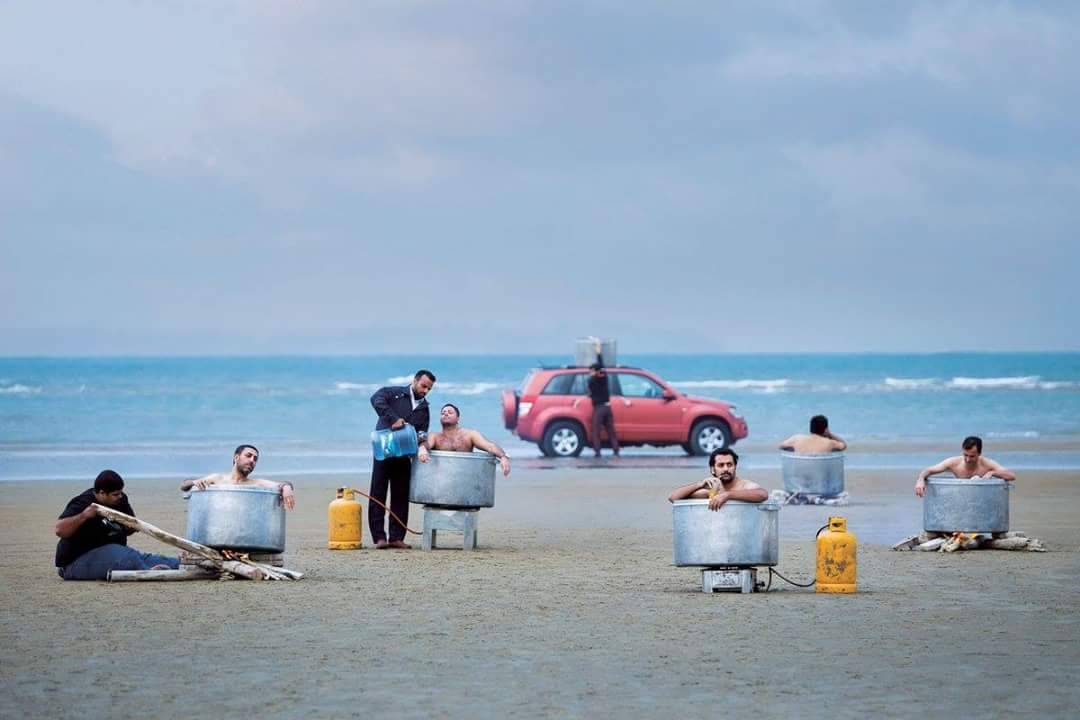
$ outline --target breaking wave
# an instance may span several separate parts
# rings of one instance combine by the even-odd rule
[[[932,392],[957,391],[1032,390],[1080,390],[1080,381],[1058,380],[1043,380],[1039,375],[1025,376],[989,377],[982,378],[958,376],[950,379],[923,377],[886,377],[879,381],[835,383],[824,381],[798,381],[785,378],[775,379],[714,379],[673,381],[670,385],[685,390],[708,390],[745,391],[757,394],[768,394],[790,392],[860,394],[913,391]]]
[[[21,384],[14,384],[10,385],[0,386],[0,395],[9,394],[13,395],[24,394],[33,394],[40,393],[43,389],[39,386],[29,386]]]

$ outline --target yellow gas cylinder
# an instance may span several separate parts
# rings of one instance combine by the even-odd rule
[[[816,593],[856,593],[856,537],[847,530],[845,517],[829,517],[827,530],[819,535],[817,540]]]
[[[346,487],[337,488],[337,497],[329,505],[328,511],[329,529],[328,548],[341,550],[358,549],[362,547],[362,516],[363,512],[361,503],[355,499],[353,489]]]

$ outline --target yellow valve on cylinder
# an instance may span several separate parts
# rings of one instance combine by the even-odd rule
[[[363,511],[362,504],[355,499],[353,489],[346,487],[337,488],[337,497],[329,504],[328,513],[329,529],[328,548],[341,550],[358,549],[362,547],[362,519]]]
[[[847,530],[845,517],[829,517],[827,530],[819,535],[817,539],[816,593],[856,593],[856,537]]]

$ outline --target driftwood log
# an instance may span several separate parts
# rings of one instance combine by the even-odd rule
[[[113,570],[108,573],[108,582],[168,581],[180,581],[202,579],[213,579],[219,577],[220,573],[217,569],[206,569],[199,567],[189,567],[191,568],[152,570]]]
[[[959,532],[949,534],[924,532],[904,539],[892,546],[892,550],[903,551],[913,550],[922,551],[953,552],[966,550],[985,549],[1042,552],[1047,550],[1039,539],[1028,537],[1024,532],[1016,531],[990,534],[963,533]]]
[[[304,577],[302,573],[281,568],[276,568],[247,560],[240,555],[229,557],[217,550],[169,533],[151,524],[94,502],[93,506],[99,515],[131,529],[143,532],[166,544],[179,548],[203,559],[199,564],[201,568],[223,572],[253,580],[298,580]]]

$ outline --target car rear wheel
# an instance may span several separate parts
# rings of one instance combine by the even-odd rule
[[[708,455],[716,450],[728,447],[731,442],[731,433],[729,428],[722,420],[706,419],[700,421],[694,425],[691,431],[688,445],[690,454],[702,456]]]
[[[540,447],[544,455],[551,457],[577,457],[582,451],[585,444],[585,432],[579,424],[569,421],[557,421],[550,424],[546,429]]]

